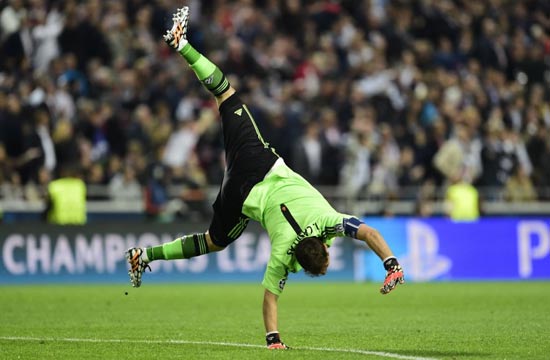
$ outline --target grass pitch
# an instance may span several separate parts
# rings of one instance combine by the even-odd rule
[[[550,359],[550,282],[480,283],[444,283],[406,284],[387,296],[377,294],[378,284],[305,283],[289,283],[279,302],[279,325],[283,340],[294,349],[274,352],[264,349],[264,333],[261,312],[263,289],[257,284],[151,284],[146,279],[141,289],[132,289],[125,285],[0,286],[0,359],[363,359]]]

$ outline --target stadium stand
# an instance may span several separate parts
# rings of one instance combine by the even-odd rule
[[[442,215],[445,186],[459,180],[474,184],[480,193],[484,214],[550,213],[550,2],[543,0],[410,0],[323,0],[203,1],[186,1],[194,15],[189,38],[196,48],[209,54],[241,91],[266,138],[293,168],[322,190],[337,205],[362,213]],[[220,183],[224,166],[219,125],[215,106],[183,63],[164,45],[161,35],[171,23],[170,15],[181,1],[98,1],[5,0],[0,2],[0,205],[6,211],[41,211],[48,183],[58,177],[61,165],[78,163],[88,188],[89,210],[144,213],[157,218],[169,213],[201,217],[208,212],[214,185]]]

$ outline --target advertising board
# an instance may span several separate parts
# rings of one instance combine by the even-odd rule
[[[384,218],[364,218],[366,223],[376,228],[383,234],[404,267],[407,281],[452,281],[550,279],[550,219],[490,218],[474,222],[458,223],[446,219]],[[124,251],[131,246],[151,246],[170,241],[182,234],[204,231],[208,224],[181,225],[171,224],[120,223],[103,225],[93,224],[80,227],[67,227],[8,225],[0,226],[0,284],[22,283],[77,282],[128,282]],[[147,281],[217,281],[221,282],[242,281],[261,281],[270,253],[270,243],[267,234],[256,224],[251,223],[240,238],[223,251],[187,260],[159,261],[152,264],[153,272],[145,274]],[[360,242],[347,239],[336,239],[330,250],[331,262],[328,274],[322,280],[345,281],[381,281],[385,275],[380,260]],[[309,278],[302,273],[291,275],[289,280],[305,280]]]

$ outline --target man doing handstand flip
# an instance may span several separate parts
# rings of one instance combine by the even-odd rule
[[[213,206],[214,213],[208,230],[202,233],[187,235],[158,246],[147,248],[130,248],[126,254],[130,267],[129,274],[133,287],[141,286],[142,274],[152,261],[161,260],[186,259],[224,249],[242,234],[250,219],[257,220],[268,233],[272,248],[262,284],[264,288],[263,315],[268,349],[284,349],[288,348],[280,339],[277,321],[277,301],[284,288],[289,272],[295,273],[301,269],[313,276],[325,275],[329,264],[329,246],[335,236],[346,236],[364,241],[381,259],[387,273],[380,293],[387,294],[404,281],[402,268],[379,232],[355,217],[337,212],[318,191],[302,177],[290,169],[272,147],[264,140],[248,108],[241,100],[220,69],[191,46],[187,40],[189,8],[184,6],[173,15],[174,26],[164,36],[165,41],[179,52],[188,63],[206,89],[215,96],[221,116],[226,160],[226,167],[222,184]]]

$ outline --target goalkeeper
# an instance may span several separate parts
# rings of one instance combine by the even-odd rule
[[[221,187],[213,206],[214,214],[208,229],[205,233],[190,234],[159,246],[148,248],[130,248],[126,254],[130,267],[129,274],[133,287],[141,286],[142,274],[152,261],[160,260],[186,259],[224,249],[241,235],[250,219],[260,222],[269,235],[272,247],[270,257],[262,283],[264,289],[263,314],[268,349],[284,349],[288,348],[280,339],[277,320],[277,301],[284,288],[289,272],[296,272],[303,268],[305,272],[313,276],[325,275],[329,264],[328,248],[335,236],[347,236],[363,241],[380,257],[387,272],[384,283],[380,290],[381,294],[387,294],[404,281],[402,268],[379,232],[355,217],[335,211],[322,195],[298,174],[291,170],[262,137],[247,107],[241,100],[219,68],[198,52],[188,43],[186,35],[189,13],[188,7],[182,7],[173,16],[174,24],[164,37],[165,41],[179,52],[188,63],[206,89],[215,96],[221,113],[226,161],[226,169]]]

